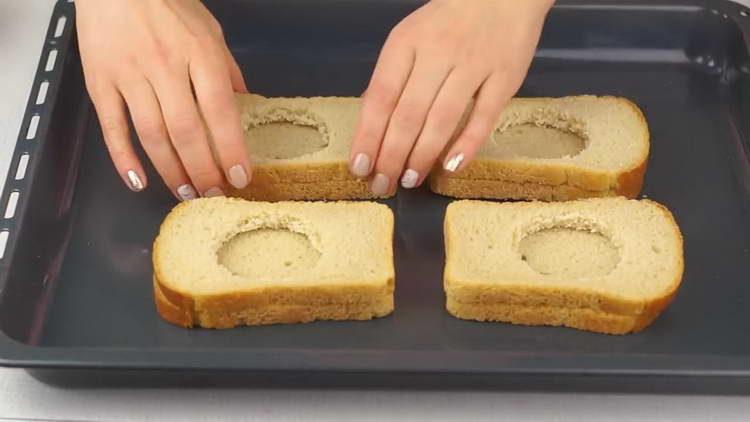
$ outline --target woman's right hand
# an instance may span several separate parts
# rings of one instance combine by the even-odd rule
[[[76,0],[78,36],[86,84],[99,118],[107,147],[119,174],[130,189],[137,191],[144,189],[148,183],[143,167],[135,153],[131,141],[126,111],[127,106],[143,147],[162,178],[177,197],[185,201],[200,196],[223,195],[227,182],[237,188],[243,188],[249,183],[251,172],[238,110],[234,101],[234,92],[247,92],[241,72],[225,43],[220,25],[199,0],[107,0]],[[209,139],[214,140],[217,161],[212,153]]]

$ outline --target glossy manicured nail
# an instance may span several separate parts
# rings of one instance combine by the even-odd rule
[[[419,179],[419,173],[412,169],[407,169],[404,173],[401,180],[401,184],[403,188],[410,189],[416,187],[417,183]]]
[[[198,196],[194,188],[189,184],[184,184],[179,186],[176,191],[178,195],[181,200],[186,201],[194,199]]]
[[[390,183],[389,177],[379,172],[373,179],[371,186],[371,189],[374,194],[378,196],[387,195]]]
[[[446,161],[444,165],[444,169],[450,172],[455,172],[463,161],[464,157],[463,153],[459,153],[451,158],[447,161]]]
[[[362,153],[358,153],[352,162],[350,171],[356,176],[361,177],[366,177],[370,172],[371,161],[370,157],[366,154]]]
[[[140,177],[134,170],[127,170],[127,176],[129,187],[132,191],[137,192],[143,190],[144,186]]]
[[[249,182],[248,174],[242,166],[238,164],[230,168],[227,173],[228,179],[231,185],[238,189],[246,187]]]
[[[207,198],[213,197],[222,196],[224,195],[223,191],[219,188],[217,187],[213,187],[204,192],[203,196]]]

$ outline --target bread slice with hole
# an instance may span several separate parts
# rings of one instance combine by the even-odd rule
[[[310,322],[317,320],[366,320],[387,315],[393,311],[394,273],[392,245],[393,229],[393,214],[387,206],[370,202],[252,202],[236,198],[209,198],[184,202],[175,207],[165,219],[153,246],[154,292],[158,313],[169,322],[186,327],[226,328],[243,325]]]
[[[458,172],[452,173],[441,169],[433,172],[430,182],[433,192],[457,198],[511,199],[556,201],[595,197],[623,196],[633,198],[640,194],[649,154],[649,130],[644,116],[638,107],[627,99],[615,97],[574,96],[558,98],[514,98],[501,114],[489,139],[485,142],[474,160]]]
[[[366,181],[352,176],[348,167],[350,148],[360,107],[360,99],[354,97],[268,98],[253,94],[237,94],[236,99],[240,112],[253,168],[252,182],[245,189],[231,189],[230,195],[254,200],[271,201],[294,200],[338,200],[375,198]]]
[[[470,320],[507,322],[517,324],[563,326],[603,333],[622,334],[639,331],[651,324],[674,297],[681,282],[683,271],[683,245],[681,233],[671,213],[664,207],[652,201],[617,197],[588,199],[554,203],[536,202],[501,203],[469,200],[455,201],[448,206],[444,222],[446,255],[444,281],[447,311],[456,317]]]

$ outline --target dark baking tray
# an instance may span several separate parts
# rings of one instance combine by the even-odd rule
[[[526,96],[557,96],[583,93],[620,95],[633,99],[645,111],[652,133],[652,154],[643,194],[670,207],[684,232],[686,269],[683,285],[673,305],[644,333],[618,337],[557,328],[478,323],[456,320],[444,312],[442,218],[448,200],[423,190],[402,193],[388,203],[396,213],[396,311],[392,316],[371,322],[323,322],[304,325],[252,327],[224,331],[184,330],[159,319],[152,301],[150,247],[160,222],[174,204],[172,196],[157,182],[143,194],[131,194],[116,176],[102,143],[100,129],[83,86],[73,24],[73,5],[63,1],[56,6],[2,199],[2,211],[12,195],[18,195],[17,206],[0,223],[8,239],[0,265],[0,364],[26,368],[43,381],[65,385],[242,385],[452,387],[531,389],[743,393],[750,391],[750,169],[747,134],[750,129],[750,71],[746,38],[750,22],[745,10],[729,1],[619,2],[562,2],[551,12],[535,62],[520,94]],[[225,0],[207,3],[224,26],[228,42],[244,70],[250,89],[268,95],[359,95],[366,84],[380,46],[390,27],[420,3],[413,1],[251,1]],[[37,104],[37,91],[44,80],[50,84],[45,103]],[[25,153],[30,157],[24,177],[17,177],[19,161]],[[26,140],[32,117],[39,116],[37,135]],[[67,16],[67,25],[58,37],[55,33],[59,16]],[[45,70],[51,50],[58,51],[52,70]],[[150,181],[158,180],[150,167]]]

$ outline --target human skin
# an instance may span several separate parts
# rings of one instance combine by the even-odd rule
[[[251,181],[250,161],[233,93],[247,91],[243,77],[224,40],[220,25],[199,0],[76,0],[77,27],[87,89],[96,108],[110,155],[121,178],[134,191],[144,190],[149,182],[130,140],[127,117],[129,112],[144,150],[167,185],[180,200],[187,200],[200,196],[222,195],[229,184],[240,189]],[[488,137],[499,114],[522,83],[531,62],[551,0],[432,0],[402,20],[390,33],[382,49],[365,94],[351,150],[350,169],[355,176],[369,179],[372,191],[380,196],[394,191],[399,183],[407,189],[421,185],[439,157],[444,156],[443,167],[452,172],[465,167]],[[461,132],[450,142],[471,101],[474,105]],[[213,154],[208,139],[215,141]]]

